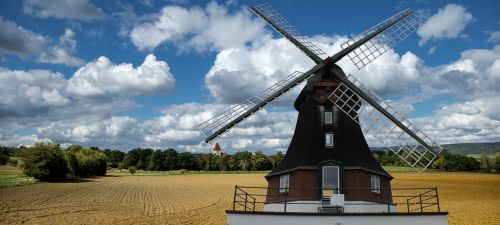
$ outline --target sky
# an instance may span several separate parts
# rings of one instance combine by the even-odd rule
[[[209,152],[214,144],[203,143],[204,137],[198,129],[199,124],[222,112],[233,104],[244,101],[295,71],[305,72],[314,65],[313,61],[247,9],[262,1],[213,1],[165,0],[117,1],[67,0],[0,1],[0,145],[17,146],[51,141],[66,145],[75,144],[127,151],[135,147],[173,148],[179,151]],[[354,76],[408,117],[440,144],[500,141],[500,1],[356,1],[307,1],[275,0],[270,3],[298,30],[330,56],[340,50],[340,44],[402,10],[410,8],[423,18],[424,22],[415,33],[364,68],[359,70],[346,58],[338,62],[345,72]],[[301,87],[297,87],[217,140],[224,151],[231,153],[244,150],[272,153],[286,150],[293,135],[297,114],[292,105]]]

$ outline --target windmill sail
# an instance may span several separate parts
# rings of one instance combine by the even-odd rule
[[[310,41],[307,37],[303,35],[297,30],[279,13],[268,3],[264,3],[251,8],[249,9],[268,23],[268,24],[285,37],[290,41],[308,56],[317,63],[324,61],[317,55],[327,54],[324,52]]]
[[[221,114],[206,121],[198,126],[199,128],[206,137],[205,142],[210,142],[221,135],[228,131],[229,129],[238,124],[249,116],[255,113],[274,100],[283,94],[287,92],[299,84],[306,80],[316,72],[320,66],[316,66],[307,72],[303,73],[298,71],[294,72],[267,89],[261,92],[257,95],[248,99],[242,103],[233,106]]]
[[[341,44],[341,49],[346,49],[365,37],[369,36],[384,27],[398,20],[398,22],[369,40],[349,53],[348,56],[358,69],[361,69],[372,61],[377,58],[416,31],[423,22],[423,20],[409,9],[407,9],[399,13],[374,26],[353,38]]]
[[[403,116],[353,76],[349,74],[347,77],[347,81],[343,81],[332,93],[328,98],[352,119],[360,125],[366,135],[371,135],[372,138],[384,146],[386,146],[406,163],[420,172],[424,170],[439,156],[443,149],[425,133],[419,129],[407,118]],[[359,104],[352,104],[353,99],[358,99],[359,95],[366,103],[358,111]]]

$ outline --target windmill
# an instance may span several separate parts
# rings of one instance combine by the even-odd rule
[[[294,103],[295,109],[299,112],[294,134],[285,156],[279,165],[266,176],[268,186],[266,203],[281,202],[280,192],[292,194],[292,190],[297,187],[310,187],[310,190],[299,190],[294,193],[296,197],[287,201],[320,198],[325,190],[329,190],[335,194],[345,194],[345,201],[391,202],[390,187],[391,176],[376,162],[367,144],[364,133],[389,149],[403,161],[419,172],[423,172],[444,149],[409,120],[352,75],[346,75],[336,63],[345,57],[349,58],[357,68],[361,69],[414,32],[423,21],[410,9],[404,10],[376,25],[341,45],[342,50],[329,57],[321,58],[325,53],[299,32],[280,14],[268,2],[249,9],[261,18],[298,48],[307,56],[317,64],[305,72],[295,71],[267,89],[239,104],[234,106],[198,126],[206,137],[205,142],[210,142],[219,137],[267,105],[303,82],[307,82]],[[347,187],[353,189],[370,187],[374,190],[378,190],[378,195],[360,191],[355,192],[341,191]],[[314,189],[321,189],[319,193]]]

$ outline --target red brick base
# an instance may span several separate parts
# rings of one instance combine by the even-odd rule
[[[268,182],[268,186],[266,202],[273,203],[286,201],[307,200],[320,200],[320,190],[318,190],[320,183],[318,170],[296,170],[289,173],[290,178],[289,182],[290,190],[286,193],[279,193],[279,187],[280,175],[266,177]],[[346,169],[344,176],[344,192],[346,201],[367,201],[388,204],[392,203],[392,198],[390,188],[390,178],[384,176],[380,176],[380,185],[381,189],[380,193],[375,193],[370,190],[371,186],[371,173],[366,171],[357,169],[353,170]],[[355,189],[366,189],[364,190],[353,190]]]

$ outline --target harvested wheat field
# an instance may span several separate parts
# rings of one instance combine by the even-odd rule
[[[224,210],[230,208],[234,185],[265,186],[264,174],[191,174],[186,175],[152,176],[109,176],[70,183],[41,183],[30,186],[0,189],[0,224],[180,224],[214,224],[221,225],[225,224]],[[441,172],[420,174],[409,172],[392,172],[394,178],[393,187],[423,187],[438,186],[440,193],[442,210],[450,212],[449,225],[500,224],[500,175],[461,173],[447,173]]]

